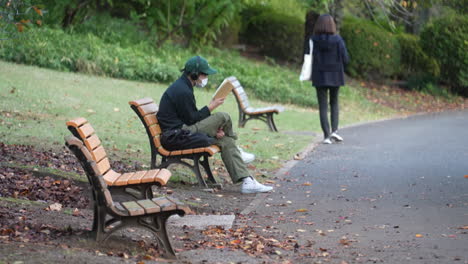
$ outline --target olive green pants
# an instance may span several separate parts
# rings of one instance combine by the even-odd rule
[[[207,134],[209,136],[216,138],[216,135],[219,128],[223,129],[225,136],[220,139],[216,139],[215,145],[218,145],[221,149],[221,157],[231,178],[233,183],[236,183],[240,181],[244,178],[250,176],[245,164],[242,159],[236,144],[237,136],[233,131],[232,125],[232,121],[228,113],[216,112],[208,117],[192,125],[188,126],[184,125],[183,128],[192,132],[198,132]]]

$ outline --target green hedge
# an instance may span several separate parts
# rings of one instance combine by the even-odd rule
[[[72,34],[66,33],[59,29],[41,28],[36,30],[31,30],[20,39],[9,40],[0,42],[0,59],[21,63],[34,65],[64,71],[73,71],[133,80],[161,82],[172,82],[180,76],[180,71],[186,60],[195,54],[199,54],[207,58],[220,73],[210,77],[208,88],[213,90],[227,77],[233,75],[237,77],[252,97],[256,97],[262,100],[273,102],[290,103],[305,106],[317,106],[315,91],[308,82],[299,82],[298,78],[299,70],[293,71],[285,67],[260,63],[254,63],[234,52],[206,47],[200,52],[170,44],[166,45],[159,49],[153,48],[149,42],[143,42],[123,48],[119,43],[107,43],[93,34]]]
[[[354,77],[360,77],[374,79],[392,77],[398,73],[400,66],[400,46],[396,37],[392,34],[388,32],[368,21],[360,19],[347,17],[344,20],[340,33],[344,39],[350,56],[350,62],[347,68],[348,73]]]
[[[135,80],[162,81],[171,81],[179,75],[177,67],[168,65],[161,59],[156,56],[148,56],[152,50],[150,46],[146,44],[141,44],[126,48],[122,48],[119,44],[108,44],[92,34],[82,35],[74,34],[66,34],[62,30],[56,29],[41,28],[29,34],[24,35],[22,39],[0,42],[0,58],[11,61],[66,71],[75,71],[126,79]]]
[[[413,35],[401,33],[397,35],[398,40],[401,48],[401,61],[400,76],[405,79],[406,79],[415,75],[429,75],[436,79],[439,77],[440,72],[440,68],[437,62],[434,58],[428,56],[422,49],[420,45],[419,38]]]
[[[426,27],[421,34],[421,45],[425,51],[436,59],[440,65],[441,71],[441,81],[450,85],[454,90],[468,96],[468,15],[464,16],[454,16],[444,17],[436,20]]]
[[[282,14],[262,5],[258,5],[247,8],[242,14],[244,23],[240,38],[246,43],[260,48],[260,52],[265,55],[274,58],[296,62],[302,61],[303,43],[303,22],[296,17]]]

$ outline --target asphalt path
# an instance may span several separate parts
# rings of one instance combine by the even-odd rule
[[[314,150],[281,177],[274,192],[264,196],[247,222],[257,227],[263,235],[274,237],[281,241],[287,240],[296,241],[299,248],[297,252],[279,249],[277,257],[272,257],[271,262],[289,260],[293,263],[468,263],[468,175],[468,134],[468,111],[457,111],[414,116],[408,118],[378,122],[339,130],[345,142],[329,145],[318,144]]]

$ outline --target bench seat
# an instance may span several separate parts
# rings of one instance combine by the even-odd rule
[[[159,109],[152,98],[143,98],[129,102],[130,106],[138,116],[146,130],[148,136],[151,149],[151,163],[150,165],[152,169],[160,168],[166,168],[172,164],[177,163],[187,166],[192,170],[197,178],[199,185],[203,187],[213,187],[222,188],[221,184],[216,182],[210,167],[208,158],[221,151],[221,150],[217,145],[213,145],[201,148],[185,149],[169,151],[164,148],[161,143],[160,138],[162,131],[156,115]],[[204,168],[208,182],[206,181],[200,170],[200,165]],[[192,162],[191,165],[183,160],[188,160]],[[160,162],[158,162],[158,156],[160,156]]]

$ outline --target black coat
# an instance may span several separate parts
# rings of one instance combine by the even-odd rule
[[[157,115],[158,120],[163,131],[182,128],[183,124],[189,126],[210,116],[210,112],[207,106],[205,106],[199,110],[196,106],[196,101],[194,95],[193,87],[187,76],[184,74],[168,88],[163,95],[160,101],[159,108]]]
[[[312,35],[313,45],[312,81],[312,83],[315,87],[329,86],[334,87],[342,86],[345,84],[344,79],[344,66],[348,63],[349,59],[345,44],[340,35]],[[310,53],[308,45],[306,45],[305,51],[306,55]]]

